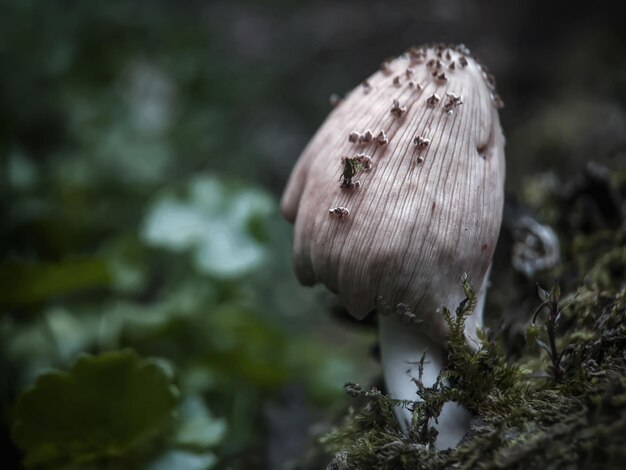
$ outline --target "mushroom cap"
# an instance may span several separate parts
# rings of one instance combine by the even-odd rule
[[[411,51],[389,62],[346,96],[331,113],[302,153],[291,175],[281,202],[281,210],[287,220],[295,223],[293,257],[296,276],[304,286],[321,282],[338,295],[345,308],[359,320],[374,310],[384,314],[394,311],[412,320],[431,337],[446,335],[447,331],[439,310],[443,305],[453,310],[464,297],[458,281],[465,272],[475,289],[483,285],[494,251],[502,219],[505,168],[504,141],[497,110],[501,103],[495,92],[492,78],[464,47],[435,45]],[[371,158],[371,169],[356,168],[346,184],[346,159],[354,159],[359,154]],[[369,130],[375,136],[383,129],[387,141],[355,139],[354,131],[361,135]],[[333,208],[347,209],[341,217],[333,216]]]

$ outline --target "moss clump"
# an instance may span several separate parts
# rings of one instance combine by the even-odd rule
[[[494,342],[483,338],[483,347],[475,355],[467,346],[462,334],[464,318],[471,312],[473,294],[468,290],[468,300],[458,308],[455,316],[445,313],[451,331],[449,365],[440,378],[448,379],[449,386],[439,380],[431,389],[418,385],[415,390],[422,400],[407,404],[414,407],[414,423],[408,436],[404,436],[398,428],[392,410],[398,401],[390,399],[374,388],[368,391],[354,385],[346,386],[351,395],[361,397],[366,402],[359,411],[350,413],[343,426],[326,436],[322,441],[327,449],[335,453],[330,469],[443,468],[450,466],[461,468],[530,468],[540,465],[545,468],[590,467],[595,465],[618,466],[626,457],[626,313],[626,292],[604,291],[600,292],[584,291],[573,302],[567,319],[571,332],[560,339],[560,344],[567,344],[562,355],[562,377],[560,382],[532,374],[521,365],[510,365]],[[443,403],[451,400],[461,403],[476,414],[469,434],[456,449],[439,453],[432,445],[437,432],[427,425],[429,419],[438,415]]]

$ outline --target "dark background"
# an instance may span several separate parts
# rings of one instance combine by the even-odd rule
[[[0,263],[0,444],[4,461],[14,468],[35,447],[29,437],[16,448],[10,429],[30,411],[17,405],[18,396],[45,370],[68,371],[81,351],[96,355],[131,348],[143,358],[157,357],[178,392],[173,422],[160,426],[138,420],[137,443],[114,455],[106,445],[91,447],[85,458],[99,468],[280,468],[303,458],[314,436],[324,432],[348,404],[341,388],[346,381],[367,383],[377,377],[374,328],[342,322],[330,294],[297,286],[290,268],[290,228],[279,216],[276,204],[297,156],[328,113],[331,93],[343,94],[374,72],[383,59],[425,42],[465,43],[495,75],[505,106],[500,115],[507,140],[507,190],[510,203],[541,214],[541,190],[575,181],[592,160],[612,171],[624,167],[626,71],[624,15],[619,2],[477,1],[351,2],[345,1],[81,2],[0,0],[0,197],[2,256]],[[510,250],[503,235],[490,304],[494,324],[502,312],[527,314],[531,307],[503,295],[505,282],[522,279],[509,268]],[[87,414],[108,401],[108,390],[99,389],[85,406]],[[79,437],[90,433],[69,418],[50,429],[73,428]],[[77,456],[66,449],[51,466],[68,466]],[[38,398],[52,408],[59,400],[41,387]],[[51,440],[63,449],[59,430]],[[148,400],[152,390],[136,390]]]

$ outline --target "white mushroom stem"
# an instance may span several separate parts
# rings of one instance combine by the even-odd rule
[[[445,365],[443,349],[423,334],[409,328],[403,324],[393,315],[379,317],[381,357],[387,390],[390,396],[396,399],[416,401],[420,399],[417,394],[417,387],[413,380],[418,378],[417,364],[424,354],[425,358],[422,380],[423,385],[429,387],[434,384],[438,375]],[[455,447],[467,431],[471,417],[471,413],[457,403],[448,402],[443,407],[437,423],[433,423],[439,432],[435,444],[437,450],[443,450]],[[411,411],[404,406],[396,406],[395,411],[396,417],[403,432],[407,434],[412,418]]]
[[[425,357],[421,380],[424,386],[432,387],[446,363],[446,345],[434,341],[425,334],[401,322],[395,314],[379,315],[379,337],[382,367],[388,394],[394,399],[416,401],[422,400],[417,394],[417,386],[415,382],[419,377],[418,362]],[[468,430],[472,415],[467,409],[455,402],[447,402],[443,407],[437,420],[432,420],[430,424],[438,430],[435,446],[439,451],[456,447]],[[475,330],[482,326],[482,317],[487,283],[485,280],[477,296],[477,304],[470,323],[466,325],[466,335],[471,339],[470,345],[477,347]],[[407,434],[412,418],[411,410],[403,406],[397,406],[394,411],[403,433]],[[468,327],[473,330],[468,332]]]

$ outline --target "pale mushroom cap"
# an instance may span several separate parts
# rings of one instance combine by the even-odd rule
[[[338,294],[346,309],[359,320],[375,309],[382,313],[397,311],[414,313],[423,330],[432,336],[445,335],[446,329],[438,310],[443,306],[454,309],[463,296],[459,284],[462,273],[467,273],[471,283],[477,290],[482,285],[493,255],[501,223],[505,174],[504,141],[497,110],[499,102],[490,78],[465,50],[435,46],[405,55],[387,64],[356,88],[334,109],[303,152],[290,178],[281,203],[283,215],[295,225],[293,252],[296,275],[302,284],[309,285],[321,282]],[[372,158],[372,168],[355,176],[357,187],[342,187],[343,157],[353,157],[361,153]],[[382,144],[375,138],[368,142],[351,142],[348,136],[355,131],[361,134],[369,129],[375,136],[383,129],[389,142]],[[346,208],[350,213],[339,218],[328,211],[334,208]]]

